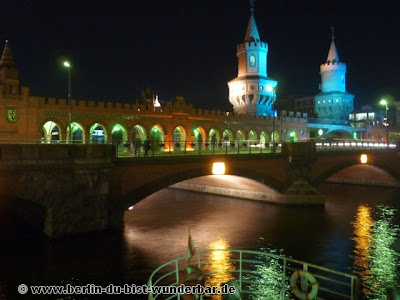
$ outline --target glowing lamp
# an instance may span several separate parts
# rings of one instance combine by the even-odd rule
[[[215,162],[214,164],[213,162],[212,174],[217,175],[224,175],[225,173],[225,163],[223,162]]]
[[[366,164],[368,160],[368,156],[365,154],[361,154],[360,159],[360,160],[362,164]]]
[[[321,129],[318,130],[318,135],[321,135],[319,136],[323,135],[323,130]]]
[[[69,61],[64,61],[63,65],[68,68],[70,68],[70,64]]]
[[[130,206],[128,209],[128,210],[132,210],[134,207],[135,206]]]

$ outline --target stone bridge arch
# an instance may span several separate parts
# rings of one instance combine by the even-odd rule
[[[110,189],[113,193],[114,204],[119,205],[122,211],[152,194],[169,186],[179,182],[207,175],[212,175],[212,163],[216,161],[226,161],[226,175],[234,175],[254,180],[280,193],[284,192],[287,184],[281,172],[272,172],[272,166],[284,163],[282,160],[266,160],[265,166],[260,166],[260,160],[255,160],[249,164],[249,161],[232,160],[211,158],[204,157],[197,161],[185,162],[177,160],[168,160],[163,164],[155,165],[151,160],[143,161],[145,160],[136,161],[129,165],[115,167],[110,174]],[[144,169],[149,170],[153,172],[143,172]],[[279,169],[283,169],[281,165]]]
[[[162,177],[157,177],[143,185],[127,192],[121,199],[122,208],[125,210],[149,196],[157,192],[174,184],[187,180],[203,176],[212,175],[208,169],[200,168],[191,169],[182,171]],[[234,175],[254,180],[261,183],[277,192],[281,192],[285,185],[272,177],[260,173],[253,170],[242,168],[230,168],[228,175]],[[129,178],[133,180],[135,179],[129,171],[124,174]]]
[[[377,176],[386,176],[386,180],[391,179],[393,183],[400,181],[400,160],[395,153],[386,153],[360,152],[357,151],[350,155],[340,155],[340,152],[332,153],[318,158],[316,162],[313,164],[312,171],[311,181],[314,186],[318,186],[324,182],[329,178],[337,174],[341,176],[347,171],[350,176],[348,178],[350,181],[352,176],[356,176],[355,173],[359,173],[358,176],[360,176],[360,168],[353,168],[356,166],[370,166],[364,169],[366,173],[363,174],[373,173]],[[366,153],[368,156],[368,161],[366,165],[360,163],[360,155]],[[360,184],[363,182],[360,178]]]

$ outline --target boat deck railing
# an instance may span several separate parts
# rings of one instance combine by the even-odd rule
[[[270,252],[245,250],[223,249],[214,249],[199,252],[190,260],[190,264],[198,267],[204,273],[206,286],[221,286],[229,281],[234,280],[240,290],[241,298],[231,298],[235,299],[358,299],[358,281],[357,276],[337,271],[331,269],[275,254]],[[147,285],[149,294],[147,299],[186,299],[180,293],[170,294],[171,290],[155,290],[154,287],[163,286],[180,286],[179,272],[185,268],[188,264],[184,256],[165,263],[157,268],[150,276]],[[309,281],[303,277],[299,277],[301,282],[294,285],[290,281],[294,273],[306,274],[312,274],[313,281]],[[199,295],[197,299],[222,299],[220,295]],[[317,296],[312,296],[313,285],[317,283]],[[297,298],[294,294],[296,289],[303,297]]]

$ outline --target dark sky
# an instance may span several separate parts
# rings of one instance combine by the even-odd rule
[[[134,101],[145,83],[149,83],[158,94],[162,102],[174,99],[176,95],[181,95],[196,107],[229,109],[227,82],[237,76],[236,44],[243,40],[249,17],[249,0],[210,0],[84,1],[16,1],[3,1],[1,6],[0,39],[8,39],[23,83],[31,88],[31,95],[51,97],[67,97],[67,71],[61,67],[62,57],[69,57],[72,63],[72,98],[120,101]],[[381,96],[390,95],[396,98],[400,96],[400,0],[359,0],[277,1],[257,0],[255,8],[255,16],[261,39],[269,44],[268,67],[268,76],[278,80],[277,96],[293,94],[314,95],[318,93],[319,75],[319,65],[326,60],[330,42],[330,24],[336,27],[336,44],[340,59],[347,63],[347,91],[356,95],[356,104],[376,104]]]

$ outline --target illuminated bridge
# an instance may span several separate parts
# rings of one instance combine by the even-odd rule
[[[400,160],[396,149],[389,147],[369,147],[362,145],[363,149],[343,150],[346,146],[341,146],[341,151],[317,151],[313,143],[288,143],[283,145],[279,153],[260,153],[263,149],[254,150],[251,155],[237,154],[226,155],[223,149],[204,152],[210,155],[200,155],[193,153],[186,155],[161,155],[154,157],[117,156],[115,145],[17,144],[0,144],[0,185],[1,199],[10,199],[2,205],[8,204],[29,221],[39,226],[50,237],[114,228],[123,228],[123,214],[127,209],[147,196],[170,185],[201,176],[212,175],[213,162],[224,162],[226,169],[225,174],[238,176],[254,180],[272,189],[277,196],[275,202],[285,204],[311,205],[324,203],[316,192],[316,187],[327,180],[331,182],[380,185],[387,183],[392,186],[397,186],[400,178]],[[360,164],[361,154],[367,154],[367,164]]]

